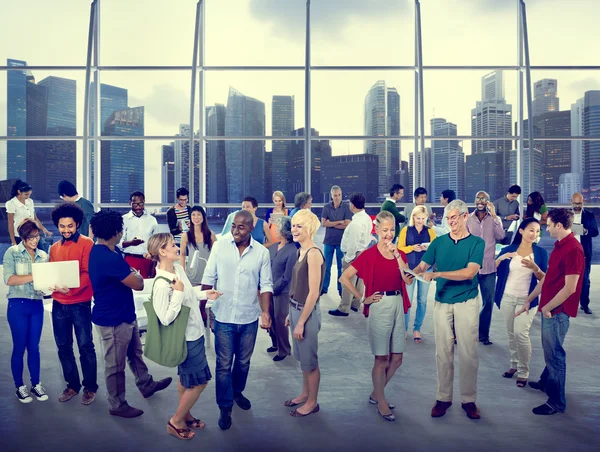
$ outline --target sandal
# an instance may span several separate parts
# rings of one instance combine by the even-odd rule
[[[287,400],[284,402],[284,406],[289,407],[295,407],[303,404],[306,403],[306,400],[299,402],[293,402],[294,398]]]
[[[377,410],[377,413],[385,420],[391,422],[395,421],[396,419],[394,414],[393,413],[387,414],[385,415],[380,412],[378,408]]]
[[[526,387],[527,383],[527,379],[524,380],[518,379],[516,383],[517,387],[521,387],[520,388]]]
[[[421,343],[422,341],[422,337],[420,336],[420,332],[416,331],[414,331],[413,334],[413,339],[415,343]],[[415,334],[418,334],[418,336],[415,336]]]
[[[514,375],[517,371],[517,369],[511,369],[508,371],[503,373],[502,376],[502,377],[510,379],[513,378]]]
[[[189,440],[193,439],[195,435],[190,429],[190,428],[179,429],[172,425],[170,421],[169,421],[167,425],[167,431],[169,434],[174,436],[182,440]]]
[[[198,430],[203,429],[204,429],[206,425],[203,421],[199,419],[193,418],[193,419],[185,421],[187,426],[192,429]]]
[[[369,403],[373,405],[377,405],[378,403],[379,402],[371,397],[373,396],[369,396]],[[396,407],[395,405],[388,402],[388,407],[389,405],[390,410],[394,410]]]
[[[318,404],[309,412],[304,414],[297,411],[297,409],[290,411],[290,415],[294,417],[304,417],[309,415],[315,413],[319,412],[320,408],[319,404]]]

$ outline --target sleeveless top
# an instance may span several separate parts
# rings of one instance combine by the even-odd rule
[[[255,226],[251,234],[252,238],[261,244],[265,244],[266,237],[264,231],[265,220],[258,218]]]
[[[201,284],[204,271],[206,267],[210,252],[207,244],[203,243],[198,243],[198,248],[196,248],[188,242],[186,252],[186,269],[185,271],[192,286],[197,286]],[[194,265],[191,265],[194,258],[195,257]]]
[[[301,306],[304,306],[309,292],[309,270],[307,256],[312,249],[317,249],[322,256],[324,255],[318,247],[313,247],[308,250],[302,260],[300,260],[300,249],[298,252],[298,259],[293,268],[289,292],[289,297],[295,301]],[[325,260],[323,257],[323,262],[321,266],[321,273],[320,284],[318,288],[319,298],[322,289],[325,272]]]
[[[425,243],[429,243],[431,240],[429,233],[429,227],[424,226],[420,234],[417,230],[415,226],[410,226],[407,228],[406,241],[406,245],[408,246]],[[414,251],[407,254],[408,265],[410,269],[414,269],[420,262],[425,253],[425,251],[418,252]]]

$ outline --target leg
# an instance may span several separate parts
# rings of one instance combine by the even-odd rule
[[[335,249],[337,264],[337,286],[338,292],[341,297],[342,293],[342,286],[340,282],[339,283],[339,278],[341,277],[343,266],[343,258],[344,254],[341,249],[341,245],[337,245],[334,249]]]
[[[509,373],[513,373],[517,370],[519,361],[518,356],[518,348],[515,336],[515,326],[516,320],[521,318],[522,316],[515,318],[514,316],[517,304],[517,298],[508,294],[504,294],[502,297],[500,309],[504,318],[508,336],[508,345],[510,357],[510,369]]]
[[[295,404],[305,403],[307,401],[309,393],[309,389],[308,372],[302,372],[303,376],[303,382],[302,393],[298,396],[290,400]],[[301,313],[295,309],[289,308],[290,322],[290,328],[292,332],[295,328]],[[296,359],[300,362],[300,352],[298,342],[296,339],[293,339],[293,353]]]
[[[54,336],[58,351],[59,361],[60,361],[67,387],[78,393],[81,387],[80,377],[73,350],[73,322],[71,316],[73,309],[77,305],[63,305],[55,300],[53,300],[52,311],[52,323]]]
[[[177,428],[182,429],[187,428],[186,420],[193,420],[190,411],[197,401],[203,391],[206,388],[207,384],[195,386],[191,388],[184,388],[179,380],[178,385],[179,404],[176,412],[170,420],[171,424]],[[191,431],[191,437],[196,435]]]
[[[454,305],[439,302],[435,301],[433,315],[436,352],[436,365],[438,378],[436,400],[444,402],[451,402],[453,397],[454,361],[454,341],[455,337],[454,332]]]
[[[569,318],[565,313],[560,313],[549,319],[545,318],[542,319],[542,343],[548,376],[545,384],[545,388],[548,399],[547,404],[559,412],[563,412],[566,408],[565,383],[566,381],[566,353],[563,347],[564,340],[569,327]]]
[[[415,297],[415,289],[419,281],[415,280],[414,279],[413,284],[409,285],[406,286],[411,305],[408,311],[405,315],[405,331],[408,331],[408,326],[410,322],[410,313],[417,300]],[[418,296],[418,292],[417,290],[417,294]]]
[[[31,300],[31,313],[29,317],[29,321],[27,345],[27,359],[31,382],[32,386],[36,386],[40,381],[40,354],[39,347],[43,326],[44,311],[43,306],[43,302],[40,300]]]
[[[25,305],[28,301],[20,299],[8,299],[7,318],[10,327],[13,344],[13,348],[11,358],[11,369],[16,389],[23,386],[24,355],[27,344],[29,323],[27,309]]]
[[[477,393],[478,356],[477,339],[480,307],[481,299],[477,297],[454,305],[454,312],[455,330],[457,338],[459,356],[460,372],[460,384],[461,400],[463,404],[475,402]]]
[[[80,360],[83,377],[83,387],[91,392],[97,392],[98,387],[97,380],[97,366],[96,353],[93,340],[91,317],[91,302],[83,302],[72,306],[72,319],[73,323],[80,356]]]
[[[403,359],[403,353],[390,353],[389,358],[389,365],[386,371],[385,380],[385,387],[394,375],[398,368],[402,365]]]
[[[479,283],[483,305],[479,317],[479,341],[484,342],[489,341],[489,334],[491,323],[494,300],[495,283],[496,273],[492,273],[487,275],[479,275]]]
[[[235,357],[232,373],[232,386],[233,394],[241,394],[245,388],[250,367],[250,361],[255,345],[258,327],[258,320],[246,325],[239,325],[240,333],[237,337],[237,341],[234,343]]]
[[[232,373],[231,371],[233,362],[234,350],[234,344],[236,340],[237,333],[235,324],[222,323],[215,320],[214,324],[216,363],[216,402],[220,409],[231,409],[233,405]]]
[[[430,284],[424,283],[420,281],[414,281],[413,285],[418,284],[417,288],[418,292],[418,296],[417,297],[418,303],[415,316],[415,321],[414,325],[413,330],[419,332],[424,320],[426,314],[427,304],[427,298]]]
[[[334,246],[327,245],[323,245],[324,254],[325,260],[325,272],[322,289],[322,293],[327,293],[330,285],[331,268],[333,260],[333,256],[335,248]]]
[[[269,335],[272,343],[272,348],[277,348],[277,323],[275,319],[275,296],[272,297],[272,302],[270,303],[269,310],[270,316],[272,320],[272,325],[268,332]]]
[[[276,341],[279,356],[287,356],[291,354],[291,349],[289,339],[289,330],[287,326],[285,326],[285,320],[289,312],[289,297],[288,294],[273,296],[273,302],[275,315],[273,318],[274,325],[276,325],[275,329]]]
[[[126,392],[125,379],[125,370],[128,346],[131,339],[132,324],[123,323],[114,327],[97,327],[103,345],[105,366],[105,375],[109,405],[112,411],[123,411],[129,407],[125,397]]]
[[[137,325],[137,321],[134,321],[131,328],[131,334],[127,349],[127,359],[131,372],[134,374],[137,387],[143,395],[149,394],[155,387],[156,383],[148,372],[148,368],[143,359],[143,350]]]
[[[349,312],[351,303],[353,303],[353,296],[351,292],[346,288],[342,286],[342,291],[341,300],[339,305],[337,309],[341,312],[347,313]],[[342,274],[350,264],[343,261],[342,266]],[[356,285],[357,276],[355,276],[350,279],[352,284]]]
[[[590,281],[591,261],[591,257],[585,257],[585,266],[584,270],[582,287],[581,291],[580,302],[581,308],[585,309],[589,308],[590,298],[589,299],[590,289]]]
[[[517,349],[518,363],[517,367],[518,371],[517,377],[521,380],[527,380],[529,377],[529,364],[532,352],[531,343],[529,334],[531,325],[537,312],[538,308],[534,307],[527,312],[514,319],[514,336]],[[515,310],[519,311],[522,307],[524,300],[520,300]]]
[[[373,365],[372,373],[373,391],[374,399],[378,401],[378,408],[382,415],[387,415],[392,414],[385,396],[384,390],[386,383],[386,375],[390,364],[389,355],[384,356],[375,356],[374,367]]]

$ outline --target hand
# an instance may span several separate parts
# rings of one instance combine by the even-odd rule
[[[45,230],[44,233],[47,237],[52,237],[53,235],[53,233],[51,231]]]
[[[144,258],[150,260],[152,259],[152,256],[147,252],[143,254]]]
[[[15,246],[16,245],[16,241],[11,241],[12,246]]]
[[[420,275],[420,276],[428,282],[430,282],[434,280],[438,277],[439,277],[439,273],[437,272],[426,272]]]
[[[550,310],[546,308],[548,307],[546,305],[541,311],[543,316],[548,319],[552,318],[552,315]]]
[[[211,289],[206,291],[207,299],[209,300],[213,300],[213,301],[219,298],[224,293]]]
[[[70,289],[65,286],[59,287],[60,286],[55,286],[50,288],[50,291],[54,292],[58,292],[67,295]]]
[[[176,278],[172,281],[171,286],[171,287],[174,291],[175,290],[183,292],[184,290],[184,285],[182,281],[180,279]]]
[[[303,340],[304,326],[304,324],[298,323],[295,328],[293,332],[293,338],[297,340]]]
[[[416,244],[414,245],[413,246],[413,250],[416,252],[420,252],[425,250],[425,248],[423,248],[420,244]]]
[[[144,243],[144,240],[140,239],[141,238],[133,237],[135,238],[127,242],[124,242],[124,247],[133,246],[137,246]]]
[[[588,231],[587,229],[583,228],[583,234],[586,235],[587,235]]]
[[[491,215],[495,217],[496,215],[495,207],[494,206],[493,202],[489,201],[488,201],[486,205],[486,207]]]
[[[511,259],[517,256],[517,252],[510,252],[512,253],[507,253],[501,256],[501,260],[504,260]]]
[[[530,308],[530,301],[528,300],[527,299],[524,303],[522,309],[517,312],[514,315],[515,318],[524,313],[528,312]]]
[[[532,259],[526,258],[524,259],[522,259],[522,266],[530,269],[535,273],[539,272],[541,270],[540,269],[535,263]]]
[[[380,292],[376,292],[369,297],[365,298],[364,303],[366,305],[370,305],[370,304],[379,302],[382,298],[383,296]]]
[[[269,312],[262,312],[261,319],[261,323],[260,327],[267,330],[271,328],[271,324],[272,324],[271,318]]]
[[[386,244],[387,250],[394,254],[397,254],[398,252],[397,245],[391,242],[390,242]]]
[[[405,284],[410,285],[414,282],[414,276],[411,274],[404,272],[401,268],[402,275],[403,281],[404,279]]]
[[[512,221],[517,220],[519,219],[519,215],[517,214],[514,214],[506,216],[506,220],[510,220]]]
[[[286,317],[284,324],[285,327],[289,327],[290,325],[290,320],[289,313]]]

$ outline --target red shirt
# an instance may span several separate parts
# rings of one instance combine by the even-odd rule
[[[93,292],[88,270],[89,258],[94,242],[90,239],[78,233],[72,240],[61,240],[53,244],[50,249],[50,262],[75,260],[79,261],[80,283],[80,287],[71,289],[66,295],[59,292],[52,292],[52,298],[62,304],[72,304],[90,301],[93,295]]]
[[[575,237],[573,233],[559,241],[555,241],[554,248],[549,259],[548,268],[542,288],[539,307],[540,310],[551,301],[554,297],[565,285],[566,275],[579,275],[576,291],[570,296],[559,306],[552,311],[553,316],[554,315],[564,312],[570,317],[576,317],[577,313],[582,286],[585,261],[583,249],[580,243]]]

